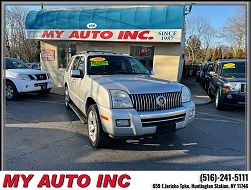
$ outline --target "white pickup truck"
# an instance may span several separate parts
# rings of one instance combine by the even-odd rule
[[[93,147],[102,147],[107,145],[110,137],[117,138],[129,138],[168,132],[183,128],[192,121],[195,115],[195,105],[191,100],[191,94],[189,88],[179,83],[159,79],[152,77],[150,72],[136,59],[130,56],[111,52],[101,51],[86,51],[73,56],[65,72],[64,78],[65,96],[65,104],[66,108],[76,108],[81,115],[86,116],[90,142]]]

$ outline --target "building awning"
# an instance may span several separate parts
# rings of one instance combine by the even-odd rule
[[[32,11],[28,13],[25,23],[26,35],[27,39],[48,39],[79,40],[128,41],[146,41],[146,38],[153,41],[166,42],[172,41],[179,42],[182,28],[183,28],[184,10],[184,6],[152,6],[150,7],[116,8],[112,8],[71,10],[50,10]]]

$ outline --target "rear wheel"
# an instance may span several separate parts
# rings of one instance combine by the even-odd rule
[[[16,87],[12,82],[8,81],[6,81],[6,87],[5,94],[6,100],[11,101],[11,100],[15,100],[17,98],[18,94]]]
[[[87,122],[89,135],[89,139],[92,146],[96,148],[102,147],[106,147],[109,143],[109,139],[110,141],[108,134],[106,134],[103,130],[97,106],[96,104],[92,104],[88,109],[87,116]]]
[[[224,110],[224,106],[225,108],[224,104],[220,98],[220,90],[218,89],[216,93],[215,101],[215,105],[217,110]]]

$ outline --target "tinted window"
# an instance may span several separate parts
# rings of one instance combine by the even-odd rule
[[[104,55],[100,55],[98,56],[90,56],[89,55],[87,65],[88,63],[88,74],[98,75],[102,75],[107,74],[107,75],[120,74],[150,74],[150,72],[145,68],[141,62],[136,59],[132,57],[124,56],[114,56]]]
[[[222,63],[222,76],[229,77],[245,77],[245,61],[241,61],[239,62],[230,62]]]

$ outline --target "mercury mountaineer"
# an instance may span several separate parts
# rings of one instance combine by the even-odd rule
[[[195,105],[191,100],[191,94],[189,88],[180,83],[154,78],[151,72],[146,69],[144,65],[136,59],[130,56],[112,52],[104,51],[86,51],[73,56],[66,69],[64,77],[65,101],[66,108],[72,108],[79,117],[84,116],[87,120],[89,139],[93,147],[105,147],[111,138],[126,138],[139,137],[147,135],[161,134],[183,128],[192,121],[195,115]]]

